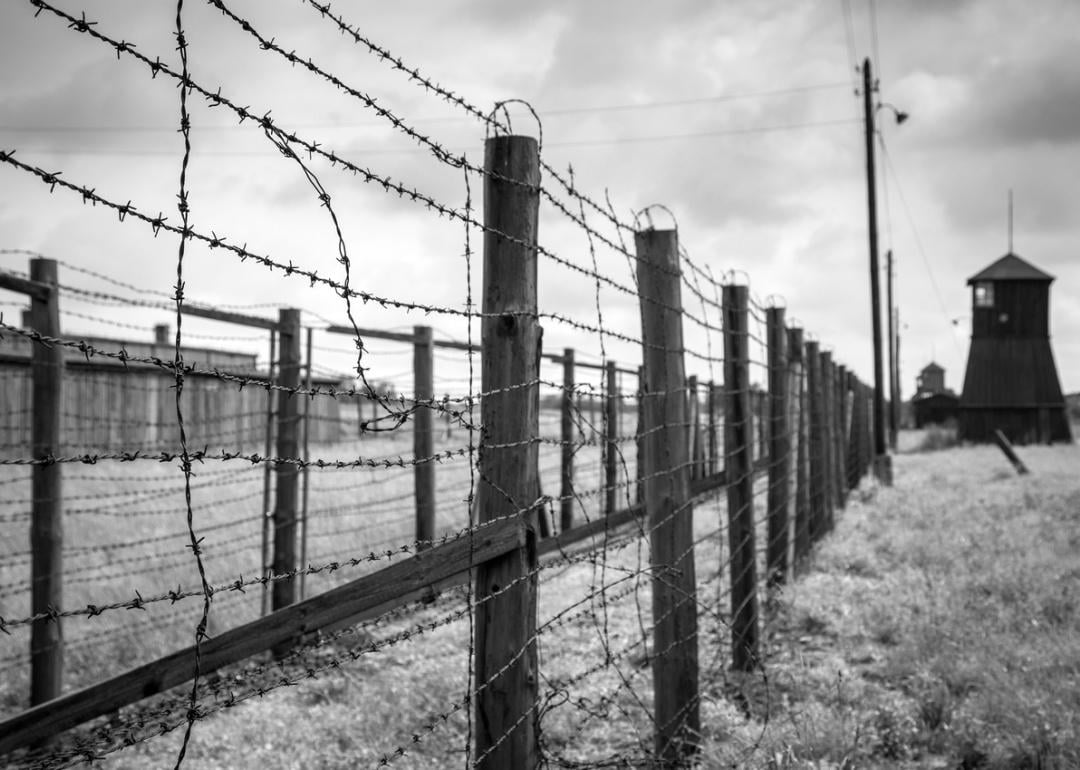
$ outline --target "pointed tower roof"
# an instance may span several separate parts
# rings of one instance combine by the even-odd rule
[[[1002,280],[1025,280],[1050,282],[1054,280],[1053,276],[1037,268],[1010,251],[1005,255],[967,280],[967,284],[970,285],[976,282]]]

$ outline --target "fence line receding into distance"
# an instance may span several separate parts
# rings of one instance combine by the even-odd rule
[[[0,291],[30,301],[27,318],[0,318],[0,523],[29,537],[7,539],[0,555],[0,666],[6,710],[0,723],[0,754],[17,765],[57,767],[98,758],[214,717],[245,701],[333,676],[391,647],[413,645],[446,659],[435,712],[399,714],[400,729],[378,733],[363,750],[387,766],[415,753],[485,768],[605,764],[616,754],[634,764],[688,762],[709,733],[701,705],[725,695],[705,684],[732,676],[757,677],[768,664],[769,598],[793,576],[866,473],[871,453],[870,390],[774,306],[763,306],[747,285],[716,279],[680,245],[680,232],[625,223],[545,162],[538,140],[508,132],[503,109],[492,118],[363,37],[318,2],[309,9],[415,86],[480,121],[487,138],[482,166],[449,151],[355,86],[280,46],[217,0],[221,21],[373,113],[462,180],[462,205],[441,202],[296,134],[233,95],[201,86],[187,72],[111,36],[106,26],[35,0],[42,25],[60,23],[116,52],[118,66],[134,66],[254,126],[311,187],[337,246],[328,262],[293,254],[282,261],[199,227],[197,196],[183,225],[27,161],[17,149],[0,148],[0,171],[121,218],[126,228],[196,248],[257,274],[304,281],[320,311],[278,306],[276,316],[223,308],[34,256],[25,274],[11,251],[0,266]],[[445,303],[368,291],[330,192],[343,169],[380,194],[400,197],[453,223],[464,260],[463,298]],[[177,334],[160,328],[143,343],[111,313],[116,309],[173,314]],[[546,217],[573,227],[581,249],[569,257],[537,239]],[[592,299],[570,312],[551,304],[541,279]],[[244,336],[248,345],[200,344],[187,319],[198,319],[218,337]],[[426,321],[398,331],[405,311],[422,311]],[[444,632],[458,641],[447,654],[434,640]],[[605,318],[636,317],[634,328],[614,327]],[[197,557],[207,585],[192,578]],[[111,281],[108,293],[87,284]]]

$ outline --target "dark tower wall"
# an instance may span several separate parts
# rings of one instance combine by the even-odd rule
[[[1072,441],[1071,431],[1049,338],[1049,293],[1052,277],[1012,254],[1008,254],[969,280],[972,290],[972,337],[961,398],[958,436],[962,441],[991,442],[995,430],[1000,429],[1014,444]]]
[[[972,338],[991,337],[1001,339],[1012,337],[1049,337],[1049,283],[1030,281],[997,281],[992,283],[994,288],[994,305],[990,307],[976,306],[976,288],[972,287]]]

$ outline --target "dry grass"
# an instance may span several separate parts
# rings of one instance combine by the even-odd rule
[[[878,490],[872,501],[848,506],[835,533],[818,549],[806,575],[784,596],[768,669],[776,705],[750,766],[773,768],[860,767],[1080,768],[1080,490],[1075,475],[1080,453],[1074,446],[1021,448],[1033,475],[1018,478],[995,447],[977,447],[897,456],[895,488]],[[710,760],[723,767],[731,753],[722,745],[711,749]],[[761,726],[747,724],[748,741]]]
[[[146,598],[199,589],[198,574],[188,544],[182,475],[175,464],[151,462],[103,462],[93,466],[67,465],[64,469],[64,579],[62,608],[71,609],[129,601],[137,594]],[[390,433],[372,434],[362,440],[312,447],[312,457],[328,460],[387,459],[394,468],[311,469],[307,565],[322,565],[414,544],[414,473],[407,461],[413,451],[411,430]],[[192,644],[202,604],[199,597],[174,603],[169,600],[147,604],[145,610],[116,610],[93,617],[75,616],[64,620],[65,657],[64,690],[78,689]],[[227,586],[240,577],[251,579],[261,574],[264,467],[241,461],[209,462],[195,466],[192,490],[193,525],[202,539],[203,560],[211,586]],[[0,517],[13,519],[0,523],[0,616],[9,620],[29,616],[29,468],[0,465]],[[19,626],[0,636],[0,717],[15,713],[29,705],[29,627]],[[468,524],[469,458],[456,456],[437,465],[436,536],[459,531]],[[264,593],[256,584],[244,592],[224,591],[214,595],[209,629],[211,636],[259,617]],[[386,564],[376,560],[306,577],[307,596],[322,592]],[[586,446],[578,453],[576,482],[585,490],[599,487],[598,449]],[[559,447],[546,444],[539,453],[545,489],[558,490]],[[439,434],[435,449],[439,452],[466,448],[467,434],[459,429],[451,436]],[[543,427],[545,435],[558,434],[558,415],[547,414]],[[579,514],[595,515],[596,497],[585,499]]]
[[[1073,475],[1080,457],[1076,447],[1022,448],[1032,476],[1016,477],[996,449],[983,447],[897,455],[894,489],[862,488],[838,517],[837,529],[816,551],[805,573],[774,602],[764,674],[740,678],[727,670],[725,532],[722,499],[696,509],[702,676],[703,767],[800,768],[880,767],[1080,768],[1080,539],[1080,488]],[[322,665],[353,645],[443,618],[447,623],[410,639],[319,670],[315,678],[246,701],[196,725],[186,768],[368,767],[390,755],[392,768],[464,767],[469,615],[450,622],[450,613],[463,606],[460,595],[448,595],[416,614],[361,631],[309,653],[298,670]],[[647,766],[652,742],[650,670],[641,633],[651,625],[648,581],[637,580],[648,559],[647,548],[635,542],[609,552],[605,562],[560,566],[540,573],[541,724],[545,751],[571,763],[625,762],[624,766]],[[113,754],[100,764],[112,769],[171,765],[179,744],[178,731]]]

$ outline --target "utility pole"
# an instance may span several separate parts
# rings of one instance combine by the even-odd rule
[[[881,340],[880,275],[878,248],[874,146],[875,130],[874,119],[875,109],[872,98],[873,88],[870,59],[866,57],[863,66],[863,86],[869,226],[870,269],[873,343],[874,347],[874,375],[875,379],[873,424],[874,430],[874,455],[873,466],[875,475],[884,485],[891,485],[891,458],[887,453],[886,444],[884,410],[883,358]]]
[[[896,367],[894,303],[893,290],[894,272],[893,254],[891,248],[886,253],[887,261],[887,301],[888,323],[888,367],[890,396],[889,401],[889,447],[894,453],[897,448],[898,383],[896,376]]]
[[[894,405],[896,416],[896,421],[898,428],[902,420],[902,396],[900,363],[900,321],[899,308],[893,308],[895,333],[894,340],[894,368],[893,372],[896,401]]]

